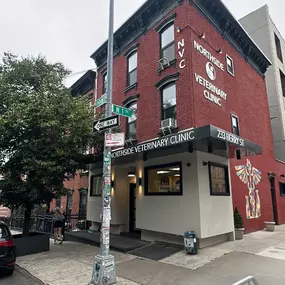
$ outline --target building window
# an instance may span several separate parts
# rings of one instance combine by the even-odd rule
[[[174,26],[173,24],[162,30],[161,34],[160,32],[161,52],[161,56],[162,58],[166,58],[169,62],[175,59],[175,47],[174,30]]]
[[[230,56],[226,55],[226,61],[227,69],[228,73],[230,73],[233,77],[234,75],[234,65],[233,60]]]
[[[280,79],[281,83],[282,93],[283,97],[285,97],[285,77],[284,73],[280,70]]]
[[[127,82],[127,86],[130,86],[136,83],[137,83],[137,52],[133,52],[128,58],[128,69]]]
[[[103,184],[103,179],[102,175],[93,175],[95,176],[91,176],[91,180],[90,185],[91,185],[90,190],[90,196],[92,197],[101,196],[102,192]]]
[[[147,167],[144,172],[145,178],[145,195],[183,195],[182,186],[182,167],[181,163],[174,163],[172,164],[164,165]]]
[[[79,189],[80,196],[79,199],[80,199],[79,204],[79,217],[77,218],[82,219],[86,219],[87,207],[87,190],[85,189]]]
[[[280,40],[276,34],[274,32],[275,42],[277,56],[282,63],[283,61],[282,52]]]
[[[107,90],[107,71],[104,75],[103,73],[103,81],[102,94],[105,94]]]
[[[127,118],[127,133],[126,131],[127,139],[130,140],[136,140],[137,136],[136,133],[136,129],[137,111],[137,103],[134,103],[127,108],[131,109],[133,111],[133,115],[129,118]]]
[[[176,119],[176,84],[174,83],[175,84],[168,85],[162,89],[162,120],[164,120],[170,118]]]
[[[58,197],[56,200],[56,207],[60,208],[61,206],[61,197]]]
[[[281,196],[285,196],[285,183],[279,182],[280,194]]]
[[[210,189],[210,194],[213,195],[224,196],[228,196],[230,195],[229,184],[228,167],[223,165],[221,165],[214,163],[208,162],[209,167],[209,171]]]
[[[233,115],[231,115],[232,125],[232,130],[233,134],[237,135],[238,136],[240,135],[239,126],[239,122],[238,117],[237,117]]]

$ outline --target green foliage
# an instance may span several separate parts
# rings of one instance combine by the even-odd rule
[[[237,207],[235,207],[234,214],[234,225],[236,229],[240,229],[244,228],[243,220]]]
[[[92,132],[93,110],[89,106],[88,99],[83,97],[72,97],[69,91],[63,84],[64,77],[69,73],[61,63],[50,63],[42,56],[35,57],[21,58],[11,54],[5,53],[0,64],[0,172],[4,176],[0,183],[0,201],[7,206],[23,206],[27,208],[32,208],[36,205],[50,200],[54,197],[66,193],[62,183],[76,173],[76,169],[84,168],[92,157],[85,154],[88,147],[95,147],[102,152],[103,140],[102,135],[97,135]]]

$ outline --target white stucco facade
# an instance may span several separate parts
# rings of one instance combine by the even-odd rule
[[[185,231],[194,230],[200,242],[201,247],[218,242],[233,238],[234,227],[233,224],[233,215],[232,196],[212,196],[210,192],[209,169],[208,165],[204,165],[203,162],[211,162],[223,165],[228,166],[229,160],[223,157],[197,151],[191,153],[190,152],[153,158],[146,161],[139,160],[131,164],[126,164],[113,167],[113,173],[114,187],[111,192],[111,232],[116,233],[125,232],[129,232],[129,225],[130,179],[128,175],[130,168],[136,168],[136,228],[140,230],[142,239],[149,240],[159,240],[177,243],[183,243],[182,237]],[[181,163],[182,173],[182,195],[145,195],[145,173],[144,171],[146,167],[170,164],[171,163]],[[92,197],[88,196],[87,219],[96,222],[100,222],[101,197]],[[92,170],[91,175],[97,174],[96,170]],[[137,184],[140,177],[143,185]]]

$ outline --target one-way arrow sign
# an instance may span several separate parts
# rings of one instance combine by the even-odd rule
[[[117,115],[115,116],[110,117],[103,119],[102,119],[98,121],[93,122],[93,132],[98,132],[103,131],[112,127],[118,126],[119,124],[119,116]]]

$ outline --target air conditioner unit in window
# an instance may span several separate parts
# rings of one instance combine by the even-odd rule
[[[160,66],[161,70],[164,70],[165,66],[170,66],[170,63],[168,59],[163,57],[164,58],[159,59],[158,62]]]
[[[169,119],[162,120],[161,123],[161,129],[171,129],[176,128],[177,124],[176,125],[176,120],[172,118],[167,118]]]

